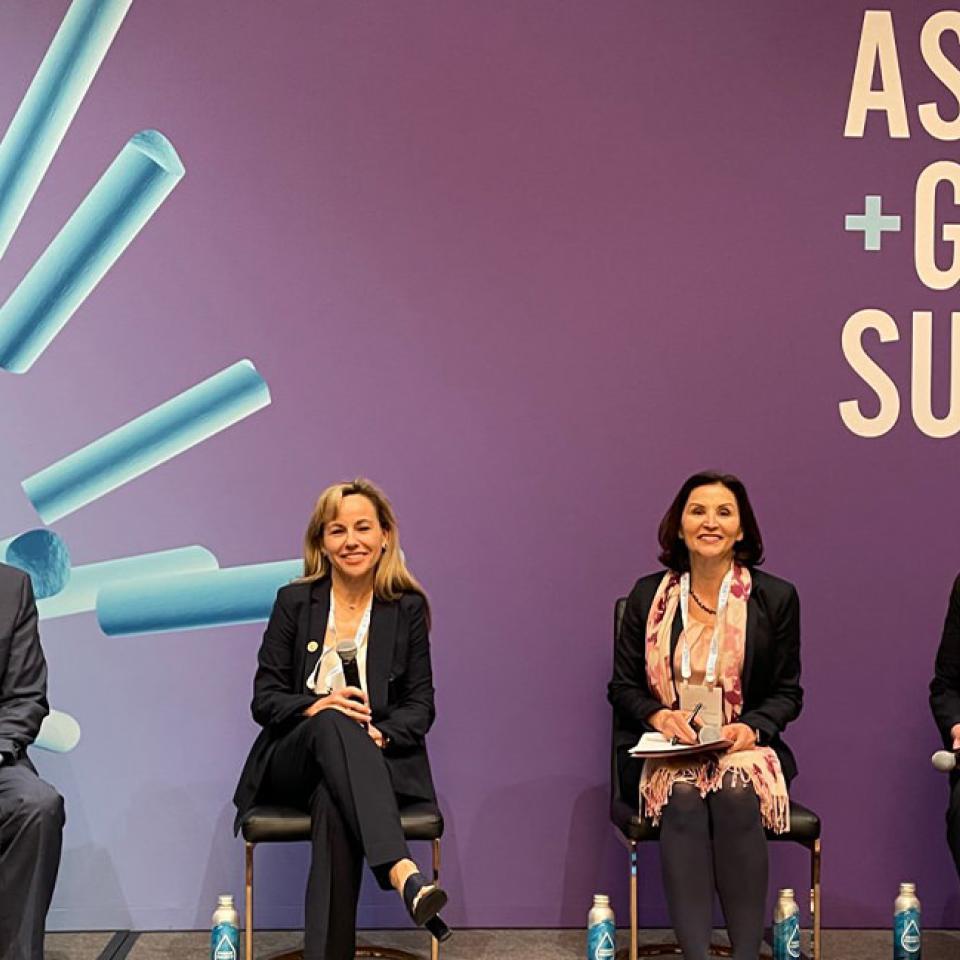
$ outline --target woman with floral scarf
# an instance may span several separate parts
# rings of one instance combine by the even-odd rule
[[[660,824],[663,879],[673,926],[686,960],[707,960],[709,948],[714,888],[719,894],[736,960],[757,960],[764,928],[767,881],[767,851],[764,829],[785,832],[789,822],[788,782],[796,775],[796,764],[780,733],[800,712],[799,602],[794,585],[756,569],[763,559],[762,538],[744,486],[736,477],[705,471],[687,479],[659,525],[660,559],[666,570],[639,579],[627,601],[608,694],[624,737],[616,746],[622,796],[637,795],[643,815]],[[675,758],[631,759],[626,752],[641,732],[655,730],[681,744],[697,744],[701,729],[732,743],[724,753],[696,752]]]

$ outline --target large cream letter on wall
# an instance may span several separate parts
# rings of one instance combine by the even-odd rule
[[[940,44],[941,35],[949,30],[960,40],[960,11],[941,11],[930,17],[924,25],[921,34],[921,49],[923,57],[931,71],[951,93],[960,109],[960,71],[945,55]],[[943,120],[934,101],[919,106],[918,111],[922,125],[931,136],[944,141],[960,140],[960,114],[952,120]]]
[[[913,418],[920,431],[932,438],[941,439],[950,437],[960,432],[960,312],[951,313],[950,393],[949,408],[945,418],[935,418],[932,408],[932,387],[933,321],[932,312],[916,310],[913,314],[912,355],[912,390],[911,401]]]
[[[880,409],[875,417],[868,418],[861,413],[858,400],[844,400],[839,405],[841,418],[849,430],[856,435],[867,438],[879,437],[888,432],[895,425],[899,415],[900,401],[896,385],[883,369],[868,356],[862,345],[862,336],[866,330],[871,329],[877,332],[882,344],[899,340],[899,333],[893,319],[886,312],[876,309],[865,309],[857,312],[848,319],[842,331],[842,348],[844,356],[853,370],[876,394],[880,402]]]
[[[936,192],[939,182],[952,183],[954,204],[960,202],[960,165],[952,161],[943,160],[932,163],[922,171],[917,181],[915,211],[915,264],[918,277],[928,288],[936,290],[948,290],[960,282],[960,256],[957,251],[960,240],[960,227],[956,224],[945,224],[942,229],[942,239],[951,245],[951,262],[947,269],[941,271],[936,262]]]
[[[909,129],[891,12],[887,11],[867,10],[864,15],[859,46],[852,84],[844,133],[845,137],[858,138],[863,136],[868,111],[877,110],[886,114],[890,138],[909,138]],[[879,90],[871,90],[875,63],[879,63],[881,86]]]

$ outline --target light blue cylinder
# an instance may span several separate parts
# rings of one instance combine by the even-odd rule
[[[268,620],[278,589],[303,573],[302,560],[287,560],[197,573],[130,581],[107,586],[98,593],[96,609],[99,623],[104,633],[111,636],[184,630]]]
[[[80,740],[81,734],[81,729],[75,718],[68,714],[57,710],[51,710],[48,716],[44,718],[34,745],[39,748],[50,752],[65,753],[74,749]]]
[[[95,610],[98,592],[109,584],[131,580],[140,580],[151,577],[214,570],[218,568],[217,558],[205,547],[194,545],[190,546],[73,567],[66,587],[55,596],[37,602],[39,618],[42,621]]]
[[[183,177],[185,169],[171,143],[156,130],[135,134],[0,309],[0,367],[14,373],[27,372]]]
[[[5,252],[63,139],[133,0],[74,0],[32,81],[0,145],[0,259]]]
[[[39,514],[48,524],[73,512],[270,404],[269,388],[249,360],[242,360],[23,481],[22,488]]]
[[[0,542],[0,560],[25,572],[30,576],[36,600],[54,596],[63,590],[71,577],[71,564],[69,550],[61,537],[51,530],[37,529]]]

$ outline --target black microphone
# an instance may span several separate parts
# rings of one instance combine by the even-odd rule
[[[337,655],[340,659],[346,685],[361,688],[361,684],[357,660],[357,647],[354,640],[346,640],[337,643],[336,648]]]
[[[957,768],[958,764],[958,755],[960,755],[960,751],[956,750],[941,750],[934,753],[931,758],[932,765],[938,770],[942,772],[950,772]]]
[[[346,685],[362,689],[357,661],[357,647],[354,640],[346,640],[337,643],[336,650],[341,662]],[[355,696],[351,698],[356,702],[363,702],[360,698]],[[365,730],[368,724],[365,722],[361,724]]]

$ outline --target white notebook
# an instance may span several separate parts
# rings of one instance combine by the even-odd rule
[[[632,756],[653,757],[660,755],[666,755],[675,756],[687,753],[708,752],[715,752],[724,750],[733,743],[724,739],[705,744],[698,743],[693,745],[673,744],[659,732],[644,733],[639,740],[629,751]]]

